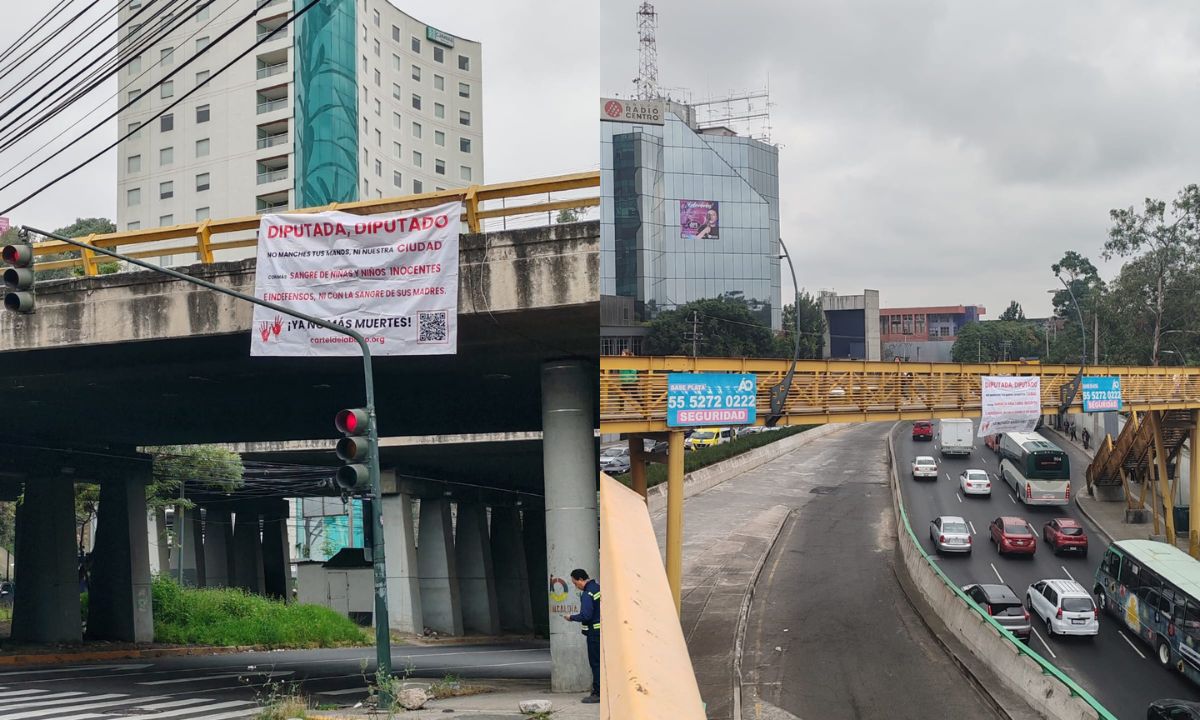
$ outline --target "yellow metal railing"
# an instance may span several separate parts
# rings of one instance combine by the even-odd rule
[[[405,196],[369,200],[286,211],[290,213],[311,213],[334,210],[363,215],[400,211],[433,206],[457,200],[464,204],[463,218],[470,232],[481,232],[483,220],[553,212],[561,210],[599,206],[599,196],[547,199],[550,194],[599,187],[599,173],[595,171],[498,184],[484,185]],[[136,258],[152,258],[194,253],[200,262],[213,263],[215,252],[257,246],[257,237],[244,237],[245,232],[258,230],[260,215],[220,220],[212,220],[166,227],[87,236],[85,241],[96,246],[111,249],[176,240],[151,249],[136,250],[125,253]],[[37,263],[38,270],[81,267],[86,275],[97,275],[100,258],[93,251],[83,250],[82,256]],[[35,257],[78,251],[71,245],[54,240],[34,244]],[[539,202],[507,203],[520,198],[538,198]],[[219,236],[243,234],[243,237],[217,241]],[[495,201],[500,201],[504,204],[496,208]]]
[[[1042,402],[1047,413],[1057,412],[1061,387],[1075,378],[1079,366],[1014,363],[969,364],[949,363],[907,363],[829,360],[799,362],[780,424],[852,422],[979,416],[981,408],[981,378],[986,375],[1040,375]],[[755,373],[758,379],[757,412],[760,425],[770,410],[770,389],[782,381],[790,365],[789,360],[667,357],[602,357],[600,377],[600,420],[603,433],[666,432],[667,378],[669,372],[724,372]],[[1087,366],[1084,374],[1120,376],[1124,407],[1128,410],[1174,410],[1200,408],[1200,368],[1117,366]],[[1077,396],[1070,412],[1081,412],[1081,398]]]

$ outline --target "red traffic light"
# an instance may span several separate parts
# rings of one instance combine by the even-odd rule
[[[335,418],[335,426],[337,430],[347,435],[360,435],[367,432],[369,425],[369,418],[366,410],[361,408],[355,409],[348,409],[340,411]]]
[[[0,255],[5,263],[18,267],[26,267],[30,265],[33,259],[33,249],[31,245],[25,244],[13,244],[4,247]]]

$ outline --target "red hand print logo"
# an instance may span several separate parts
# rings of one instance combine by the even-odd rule
[[[273,324],[271,326],[271,330],[276,337],[281,333],[283,321],[282,322],[282,317],[277,315],[274,320]]]
[[[264,321],[259,323],[259,330],[261,338],[265,342],[269,340],[271,333],[271,327],[270,322]]]

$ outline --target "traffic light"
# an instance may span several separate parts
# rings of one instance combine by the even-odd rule
[[[339,488],[348,492],[362,491],[371,487],[369,467],[366,463],[369,450],[369,441],[366,436],[369,430],[370,418],[365,408],[341,410],[335,418],[335,427],[346,436],[337,442],[336,451],[338,458],[347,464],[338,469],[335,477]]]
[[[33,292],[34,278],[34,252],[26,237],[22,236],[18,242],[4,247],[0,254],[4,262],[10,266],[4,271],[3,276],[5,288],[4,305],[10,312],[31,313],[34,309],[34,296]]]

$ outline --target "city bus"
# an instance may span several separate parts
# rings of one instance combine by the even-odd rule
[[[1034,433],[1002,433],[998,443],[1000,459],[1000,479],[1011,487],[1016,497],[1027,505],[1067,505],[1070,501],[1070,463],[1066,453],[1041,435]]]
[[[1177,670],[1194,683],[1200,684],[1200,562],[1169,544],[1148,540],[1124,540],[1110,544],[1096,573],[1094,592],[1098,606],[1114,616],[1153,650],[1159,665]]]

